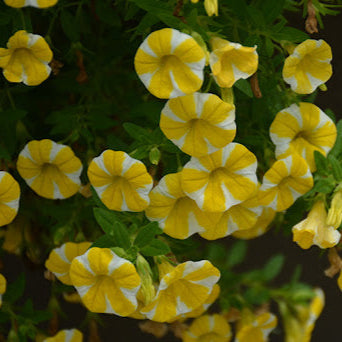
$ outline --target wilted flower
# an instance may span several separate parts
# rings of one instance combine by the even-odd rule
[[[59,0],[4,0],[5,4],[11,7],[18,8],[20,8],[30,6],[38,8],[46,8],[54,6],[58,1]]]
[[[234,83],[240,79],[246,79],[256,72],[258,65],[258,55],[256,51],[256,47],[245,47],[237,43],[230,42],[226,40],[217,37],[213,37],[210,41],[212,49],[210,56],[210,66],[215,80],[220,87],[224,88],[228,88],[232,87]]]
[[[302,157],[296,154],[293,154],[283,159],[276,161],[268,171],[264,174],[263,182],[258,194],[260,203],[261,205],[270,207],[276,211],[282,211],[287,209],[294,203],[296,199],[303,195],[311,189],[313,185],[313,179],[307,163]]]
[[[43,342],[82,342],[83,340],[83,335],[79,330],[75,329],[71,329],[69,330],[62,330],[58,332],[55,336],[44,339]]]
[[[67,285],[72,285],[69,273],[71,264],[74,258],[78,256],[83,255],[91,245],[91,242],[83,242],[79,243],[67,242],[60,247],[53,249],[50,253],[48,258],[45,263],[45,267],[50,271],[63,283]]]
[[[51,70],[48,64],[53,59],[53,54],[49,46],[46,42],[43,37],[29,33],[23,30],[20,30],[13,35],[9,40],[7,44],[7,49],[3,48],[0,48],[0,66],[3,70],[3,74],[8,81],[17,83],[22,82],[27,85],[32,86],[39,85],[49,77]]]
[[[137,307],[137,301],[136,296],[139,290],[141,283],[141,279],[132,263],[118,256],[108,248],[99,248],[95,247],[90,249],[84,254],[75,258],[72,262],[70,269],[70,275],[71,281],[82,299],[83,304],[92,312],[103,313],[112,313],[121,316],[127,316],[135,311]]]
[[[298,105],[294,104],[278,113],[270,127],[270,132],[271,138],[276,147],[276,154],[279,159],[289,154],[298,153],[306,160],[312,172],[316,170],[314,155],[314,151],[318,151],[325,156],[335,144],[337,134],[336,127],[332,120],[321,110],[313,104],[302,102]]]
[[[283,71],[283,77],[286,83],[290,85],[292,90],[300,94],[310,94],[320,85],[325,83],[332,75],[332,68],[331,64],[332,54],[330,46],[323,40],[318,40],[308,39],[297,46],[285,61]]]
[[[160,126],[165,135],[183,151],[191,156],[200,157],[212,153],[225,146],[233,140],[236,132],[235,117],[235,107],[223,101],[217,96],[213,94],[194,93],[194,94],[179,97],[169,100],[166,104],[161,113]]]
[[[185,165],[182,174],[182,187],[185,193],[191,198],[195,200],[201,210],[214,212],[222,212],[227,210],[232,206],[241,202],[247,199],[256,191],[257,185],[256,169],[257,165],[257,161],[255,155],[242,145],[237,143],[230,143],[225,147],[218,151],[206,156],[198,158],[192,157],[190,161]]]
[[[205,65],[205,55],[203,50],[192,37],[175,29],[166,28],[151,33],[140,46],[135,57],[135,68],[139,77],[149,91],[157,97],[166,99],[186,94],[190,94],[196,91],[202,86],[203,80],[203,69]]]
[[[51,199],[64,199],[72,196],[79,191],[80,183],[80,175],[82,171],[82,163],[74,154],[71,148],[68,146],[56,143],[48,139],[44,139],[39,141],[36,140],[30,141],[20,153],[17,162],[17,168],[19,173],[30,187],[40,196]]]
[[[2,304],[2,296],[6,291],[6,279],[1,273],[0,276],[0,308]]]
[[[106,150],[99,156],[93,159],[88,168],[88,176],[91,183],[101,200],[109,209],[120,211],[133,211],[138,212],[144,210],[149,204],[149,199],[148,195],[152,187],[153,183],[152,177],[148,173],[144,164],[140,161],[130,157],[129,155],[121,151]]]
[[[322,248],[330,248],[334,246],[339,242],[341,235],[335,228],[326,224],[327,213],[325,207],[324,201],[317,201],[313,206],[309,213],[307,218],[300,222],[292,228],[293,236],[293,241],[297,243],[301,248],[306,249],[310,248],[314,244]]]

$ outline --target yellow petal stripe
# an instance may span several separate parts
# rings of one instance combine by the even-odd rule
[[[161,279],[157,294],[150,304],[140,311],[148,318],[155,321],[162,322],[172,321],[176,316],[185,314],[196,309],[204,304],[207,300],[220,276],[220,272],[207,260],[195,262],[186,262],[179,265]]]
[[[4,171],[0,171],[0,227],[11,223],[17,214],[19,206],[20,190],[19,184],[17,182],[8,172]]]
[[[67,242],[60,247],[52,250],[48,258],[45,263],[46,268],[50,271],[63,283],[67,285],[72,285],[69,273],[70,268],[72,260],[76,257],[84,254],[89,247],[92,246],[90,242],[75,243],[71,242]]]
[[[212,153],[225,146],[233,140],[236,132],[235,117],[235,106],[222,101],[218,96],[211,94],[195,93],[190,95],[187,95],[171,99],[167,102],[161,113],[160,126],[166,137],[176,144],[180,149],[191,156],[200,157]]]
[[[17,32],[8,40],[7,49],[0,49],[0,67],[3,68],[3,73],[6,79],[11,82],[22,82],[27,85],[33,86],[38,85],[44,81],[49,77],[51,70],[48,64],[53,59],[53,54],[49,46],[46,42],[43,37],[29,33],[23,30]]]
[[[301,102],[299,105],[294,104],[278,113],[270,127],[270,135],[273,142],[276,146],[276,154],[278,158],[291,154],[297,153],[305,159],[309,165],[312,172],[316,170],[314,155],[314,151],[318,151],[325,156],[335,144],[337,134],[336,127],[332,120],[321,110],[313,104]]]
[[[210,55],[210,66],[215,80],[220,87],[227,88],[232,87],[234,83],[240,79],[246,79],[256,72],[258,65],[258,55],[256,51],[256,47],[245,47],[237,43],[233,43],[214,36],[210,42],[213,50]]]
[[[144,164],[138,160],[132,158],[124,152],[120,151],[106,150],[100,156],[93,159],[88,168],[88,175],[90,182],[96,191],[103,203],[111,210],[124,211],[132,211],[136,212],[144,210],[149,204],[149,199],[148,194],[152,188],[153,182],[152,178],[148,173]]]
[[[20,8],[30,6],[38,8],[46,8],[54,6],[58,1],[59,0],[4,0],[5,4],[11,7],[18,8]]]
[[[231,143],[222,149],[207,156],[198,158],[192,157],[190,161],[185,165],[182,174],[182,187],[185,193],[196,202],[201,210],[213,212],[224,212],[234,205],[240,203],[250,197],[250,195],[256,191],[257,185],[256,171],[257,163],[256,157],[247,148],[240,144],[235,143]]]
[[[62,330],[60,331],[54,336],[43,340],[43,342],[82,342],[83,340],[83,335],[79,330],[75,329],[71,329],[69,330]]]
[[[150,196],[151,202],[149,206],[145,211],[147,218],[152,221],[157,221],[165,233],[177,239],[184,239],[197,232],[204,231],[206,227],[210,227],[220,218],[220,214],[212,213],[206,213],[199,209],[195,201],[188,197],[183,191],[181,185],[181,173],[177,173],[175,174],[169,174],[163,177],[157,186],[151,191]]]
[[[185,331],[182,338],[183,342],[228,342],[231,340],[232,334],[230,326],[222,315],[215,314],[213,315],[205,315],[198,318],[193,321],[188,330]]]
[[[276,161],[272,166],[265,174],[263,179],[263,183],[259,190],[258,197],[261,205],[270,207],[276,211],[283,211],[290,207],[295,201],[298,198],[310,190],[313,185],[313,179],[307,163],[303,158],[296,154],[288,156],[284,159]]]
[[[150,92],[157,97],[165,99],[192,93],[196,91],[202,86],[203,80],[203,69],[205,65],[205,56],[203,50],[191,36],[171,28],[166,28],[151,33],[140,46],[136,54],[134,63],[137,74],[143,83]]]
[[[127,316],[133,313],[137,307],[137,301],[136,296],[139,290],[141,283],[141,279],[132,263],[118,256],[108,248],[97,248],[95,247],[90,249],[83,255],[75,258],[72,262],[70,269],[70,277],[84,304],[90,311],[100,313],[113,313],[120,316]]]
[[[283,69],[283,77],[286,83],[290,85],[292,90],[300,94],[310,94],[320,85],[325,83],[332,75],[332,68],[331,64],[332,54],[330,46],[323,40],[316,40],[308,39],[296,47],[290,56],[286,58]]]
[[[80,183],[80,175],[82,171],[82,165],[80,161],[74,154],[70,147],[56,143],[48,139],[44,139],[39,141],[36,140],[30,141],[19,155],[17,163],[17,168],[19,173],[30,187],[40,196],[51,199],[64,199],[72,196],[79,191]]]

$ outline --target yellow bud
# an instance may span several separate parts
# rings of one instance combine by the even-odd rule
[[[5,239],[2,248],[9,253],[19,255],[21,251],[21,248],[23,240],[23,230],[25,222],[22,218],[18,218],[10,224],[8,226],[5,235]]]
[[[149,264],[146,260],[142,255],[138,255],[136,262],[136,265],[137,271],[141,278],[141,285],[140,292],[141,300],[143,301],[144,305],[148,305],[152,300],[155,296],[155,288],[153,282],[152,275],[152,271]]]
[[[336,229],[341,225],[342,219],[342,190],[338,190],[334,195],[332,199],[331,206],[328,212],[328,215],[326,220],[326,224],[330,226],[332,226]]]
[[[218,0],[204,0],[204,6],[206,11],[209,17],[214,15],[218,16]]]
[[[327,91],[328,89],[326,85],[327,84],[321,84],[319,87],[320,90],[323,91]]]

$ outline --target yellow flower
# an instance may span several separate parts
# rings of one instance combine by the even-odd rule
[[[18,156],[17,167],[19,173],[30,187],[40,196],[51,199],[64,199],[72,196],[79,191],[80,183],[80,175],[82,171],[82,166],[81,162],[74,154],[70,147],[65,145],[60,144],[48,139],[44,139],[39,141],[35,140],[29,142]]]
[[[232,87],[234,83],[240,79],[246,79],[256,72],[258,65],[258,55],[256,51],[256,47],[245,47],[237,43],[230,42],[226,40],[217,37],[213,37],[210,41],[212,49],[210,56],[210,66],[215,80],[220,87],[224,88],[228,88]]]
[[[246,309],[242,313],[242,318],[238,323],[236,337],[234,342],[264,342],[268,341],[268,336],[271,332],[277,325],[277,317],[270,313],[265,313],[256,316],[252,313]]]
[[[193,321],[188,330],[185,331],[182,337],[183,342],[228,342],[231,340],[232,334],[230,326],[224,317],[218,314],[211,315],[205,315],[198,318]]]
[[[1,273],[0,276],[0,308],[2,304],[2,296],[6,291],[6,279]]]
[[[166,104],[161,113],[160,126],[165,135],[183,151],[191,156],[200,157],[212,153],[225,146],[233,140],[236,132],[235,117],[235,106],[222,101],[218,96],[211,94],[195,93],[193,94],[179,97],[169,100]]]
[[[43,37],[29,33],[23,30],[20,30],[13,35],[9,40],[7,44],[7,49],[3,48],[0,48],[0,66],[3,70],[3,74],[8,81],[17,83],[22,82],[27,85],[32,86],[39,85],[49,77],[51,69],[47,63],[50,63],[53,57],[53,53]]]
[[[232,206],[241,202],[249,198],[251,194],[255,192],[257,187],[256,171],[257,163],[256,156],[242,145],[237,143],[231,143],[222,149],[207,156],[198,158],[192,157],[190,161],[185,165],[182,174],[182,186],[185,193],[196,202],[201,210],[215,212],[222,212],[227,210]]]
[[[259,191],[259,197],[260,205],[267,206],[279,212],[287,209],[294,203],[296,199],[310,190],[313,185],[313,179],[307,163],[303,158],[296,154],[293,154],[284,159],[276,161],[272,166],[265,174],[263,179],[263,183]]]
[[[205,55],[203,50],[191,36],[170,28],[166,28],[151,33],[140,46],[136,54],[134,63],[136,71],[139,77],[148,90],[157,97],[166,99],[186,94],[190,94],[198,90],[202,86],[203,80],[203,71],[205,64]]]
[[[279,159],[289,154],[298,153],[306,160],[310,167],[311,171],[316,171],[314,156],[314,151],[318,151],[324,155],[328,153],[335,144],[337,134],[336,127],[332,120],[321,110],[313,104],[301,102],[300,105],[294,104],[278,113],[270,127],[270,132],[271,138],[276,147],[276,154]]]
[[[30,6],[38,8],[46,8],[54,6],[57,2],[59,0],[4,0],[5,4],[11,7],[18,8],[20,8]]]
[[[79,243],[67,242],[60,247],[56,248],[51,251],[49,256],[45,263],[45,267],[50,271],[63,283],[67,285],[72,285],[69,273],[71,264],[74,258],[84,254],[91,245],[91,242],[85,242]]]
[[[43,342],[82,342],[83,340],[83,335],[79,330],[75,329],[71,329],[69,330],[62,330],[58,332],[55,336],[44,339]]]
[[[161,279],[158,290],[155,297],[150,304],[144,307],[141,311],[148,319],[159,322],[165,322],[172,321],[178,316],[194,310],[202,306],[207,300],[220,276],[219,270],[213,266],[210,262],[206,260],[196,262],[188,261],[173,268],[169,267],[167,272],[163,275],[164,272],[160,272]]]
[[[211,225],[206,225],[206,232],[198,232],[202,237],[209,240],[213,240],[225,237],[235,232],[241,231],[242,232],[250,229],[256,224],[257,220],[260,215],[262,211],[262,207],[258,204],[257,191],[255,191],[254,195],[245,201],[238,204],[234,205],[224,212],[219,216],[219,213],[216,213],[216,222],[213,218]]]
[[[124,211],[134,211],[136,212],[144,210],[149,204],[149,199],[148,195],[152,187],[153,183],[152,177],[148,173],[144,164],[138,160],[132,158],[124,152],[120,151],[106,150],[100,156],[93,159],[88,168],[88,175],[90,182],[96,191],[103,203],[111,210]]]
[[[205,227],[210,227],[218,215],[215,213],[207,213],[199,209],[195,201],[190,198],[183,192],[181,184],[181,172],[164,176],[156,187],[151,191],[150,196],[151,201],[150,206],[144,211],[149,220],[158,222],[161,229],[168,235],[178,239],[184,239],[197,232],[204,231]]]
[[[334,246],[339,242],[341,235],[335,228],[326,224],[327,213],[326,212],[325,205],[323,201],[317,201],[313,206],[309,213],[307,218],[300,222],[292,228],[293,236],[293,241],[297,243],[301,248],[306,249],[310,248],[314,244],[322,248],[330,248]]]
[[[136,296],[139,290],[141,283],[141,279],[132,263],[118,256],[108,248],[99,248],[95,247],[90,249],[84,254],[75,258],[72,262],[70,269],[70,275],[71,281],[82,299],[83,304],[92,312],[101,313],[112,313],[121,316],[127,316],[133,313],[137,307],[137,301]]]
[[[268,229],[276,214],[276,212],[271,208],[266,207],[262,207],[262,212],[258,219],[257,220],[254,226],[246,230],[240,230],[236,231],[232,234],[235,238],[242,239],[252,239],[260,236],[264,234]]]
[[[293,51],[290,56],[286,58],[283,69],[283,77],[286,83],[290,85],[292,90],[300,94],[310,94],[320,85],[325,83],[332,75],[332,67],[330,63],[332,58],[332,54],[330,46],[323,40],[316,40],[308,39],[297,46]]]
[[[285,305],[281,305],[280,307],[283,318],[283,324],[285,331],[285,342],[310,342],[313,329],[316,321],[320,315],[323,309],[325,300],[324,299],[324,293],[320,288],[316,288],[314,297],[309,305],[297,305],[294,307],[295,311],[295,315],[293,308],[289,308]]]
[[[342,190],[340,189],[334,193],[328,213],[327,219],[326,222],[327,225],[332,226],[336,229],[341,225],[342,219]]]
[[[4,171],[0,171],[0,227],[11,223],[17,214],[19,206],[20,190],[19,184],[17,182],[8,172]]]

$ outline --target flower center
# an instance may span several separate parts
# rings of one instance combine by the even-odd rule
[[[230,176],[230,172],[224,167],[219,167],[215,169],[210,173],[210,179],[213,181],[221,182],[225,180],[226,179]]]
[[[54,178],[54,174],[55,175],[59,173],[59,169],[58,166],[55,165],[50,163],[44,163],[42,166],[42,173],[46,175],[52,177],[50,178]]]
[[[175,68],[180,63],[181,63],[180,59],[177,56],[173,55],[164,55],[160,60],[160,67],[163,68],[167,69],[167,70]]]

